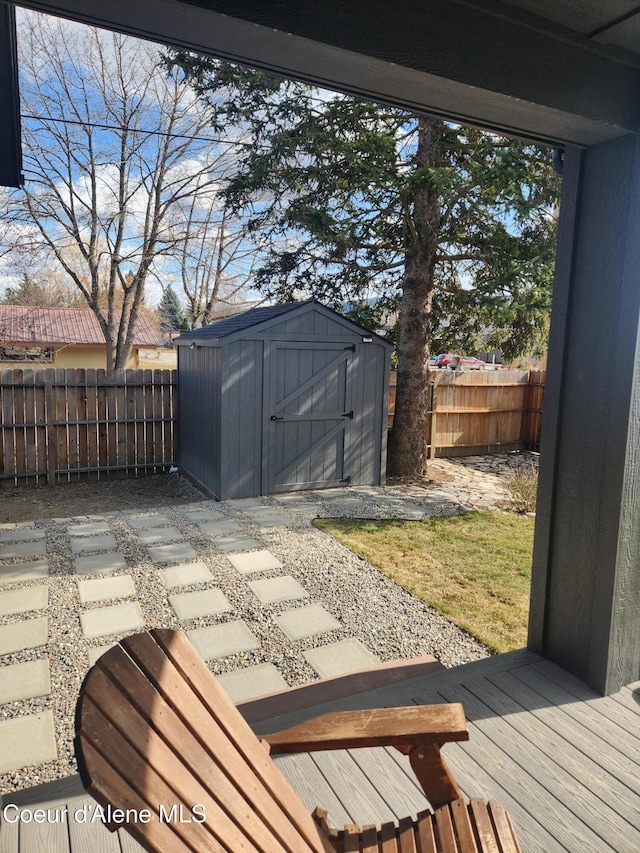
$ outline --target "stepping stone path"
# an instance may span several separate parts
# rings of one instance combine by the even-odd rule
[[[213,576],[205,564],[201,562],[192,563],[176,566],[162,570],[159,573],[164,585],[168,589],[172,589],[178,587],[188,587],[196,584],[205,583],[213,580]]]
[[[171,544],[148,548],[151,561],[157,564],[180,562],[194,560],[197,556],[195,551],[189,543],[181,542]]]
[[[286,611],[274,617],[274,620],[289,640],[294,641],[332,631],[342,629],[341,624],[327,611],[320,604],[313,604]]]
[[[138,535],[142,542],[148,545],[157,545],[177,541],[183,538],[179,530],[172,525],[167,527],[160,527],[146,528],[139,531]]]
[[[69,583],[77,604],[76,632],[90,666],[121,636],[151,627],[156,613],[165,612],[183,627],[205,661],[217,662],[211,668],[231,669],[216,678],[235,702],[285,689],[288,683],[279,668],[280,651],[271,663],[263,660],[281,647],[287,658],[297,654],[305,676],[331,677],[374,666],[380,660],[317,600],[295,576],[295,560],[278,552],[278,528],[293,525],[303,528],[314,515],[355,515],[373,509],[378,517],[421,518],[445,505],[456,510],[456,497],[446,485],[437,493],[418,486],[409,489],[364,487],[331,489],[306,495],[297,493],[172,507],[164,512],[114,513],[108,516],[55,520],[56,541],[65,527],[69,537],[74,575],[60,574],[55,562],[56,583]],[[46,530],[42,525],[0,526],[0,707],[36,699],[46,707],[36,713],[26,704],[17,706],[15,715],[0,720],[0,775],[57,759],[55,715],[46,705],[51,699],[52,636],[48,616],[50,601]],[[143,588],[150,582],[157,604],[142,608]],[[129,529],[121,546],[118,540],[127,523]]]
[[[126,561],[123,555],[116,551],[115,553],[94,555],[82,557],[77,557],[74,561],[74,566],[76,574],[97,574],[122,570],[126,568]]]
[[[135,596],[135,587],[131,575],[122,575],[110,578],[99,578],[92,580],[78,581],[79,599],[82,604],[92,603],[112,599],[127,598]]]
[[[228,559],[235,568],[242,574],[271,569],[278,569],[283,567],[283,564],[267,550],[260,550],[247,553],[233,553],[228,555]]]
[[[321,678],[332,677],[360,669],[372,667],[381,661],[374,655],[357,639],[347,639],[336,643],[312,649],[303,653],[304,658],[308,661]]]
[[[291,576],[288,576],[251,581],[247,582],[249,586],[262,603],[269,604],[282,601],[309,597],[309,593]]]
[[[184,621],[210,615],[215,615],[233,610],[230,602],[221,590],[217,589],[206,590],[170,595],[169,601],[179,619]]]
[[[218,681],[233,701],[238,702],[286,689],[289,685],[276,667],[272,664],[260,664],[217,676]]]
[[[126,634],[144,629],[145,622],[140,605],[136,602],[121,604],[84,611],[80,616],[81,629],[85,637],[92,638],[117,634]]]
[[[172,523],[169,518],[163,515],[156,515],[152,516],[147,516],[140,518],[129,518],[128,521],[131,527],[137,530],[160,526],[168,526]]]
[[[33,616],[34,612],[46,612],[49,604],[49,590],[47,582],[49,571],[48,560],[24,559],[46,555],[45,529],[32,527],[0,530],[0,559],[15,561],[0,567],[0,657],[33,650],[36,655],[43,652],[49,638],[48,616]],[[53,715],[50,710],[38,713],[23,713],[18,716],[0,721],[0,773],[14,771],[22,767],[51,761],[57,759],[57,750]],[[50,659],[43,653],[41,657],[19,663],[0,664],[0,706],[51,695]],[[43,581],[36,585],[16,586],[16,583]]]
[[[100,551],[112,551],[117,549],[117,542],[115,538],[112,534],[106,534],[102,535],[96,535],[73,538],[71,542],[71,549],[73,554],[80,554],[85,552]]]
[[[187,635],[201,656],[205,661],[227,657],[242,652],[260,648],[260,642],[251,631],[243,620],[230,621],[219,625],[187,631]]]

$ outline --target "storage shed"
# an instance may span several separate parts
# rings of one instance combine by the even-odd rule
[[[181,472],[219,499],[240,498],[304,489],[317,489],[335,486],[381,484],[385,481],[388,389],[391,344],[313,300],[255,308],[178,337],[178,455]]]

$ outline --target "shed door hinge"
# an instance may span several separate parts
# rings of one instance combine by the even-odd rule
[[[342,413],[342,417],[345,418],[353,419],[354,417],[354,413],[352,409],[351,411]]]

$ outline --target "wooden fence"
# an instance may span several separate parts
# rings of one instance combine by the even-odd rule
[[[164,370],[80,370],[68,369],[12,370],[0,370],[0,486],[24,483],[53,483],[78,479],[96,479],[114,473],[134,477],[164,471],[175,462],[175,439],[177,371]],[[538,448],[545,376],[544,372],[504,371],[438,371],[432,373],[431,436],[432,456],[452,456]],[[389,426],[392,422],[395,397],[395,370],[391,373]]]
[[[515,370],[455,371],[431,371],[432,388],[431,396],[430,441],[432,456],[454,456],[517,450],[539,450],[539,441],[545,374],[540,371],[519,371]],[[395,401],[395,371],[391,371],[389,425],[392,426]]]
[[[163,471],[173,464],[175,448],[175,408],[177,372],[168,370],[119,370],[115,371],[62,369],[16,370],[0,369],[0,486],[24,483],[53,483],[77,479],[97,479],[112,472],[120,472],[122,476],[135,476]]]

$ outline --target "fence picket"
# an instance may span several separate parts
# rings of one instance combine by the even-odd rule
[[[430,427],[430,457],[465,455],[513,450],[538,450],[545,374],[540,371],[486,371],[432,371],[432,411]],[[389,425],[392,425],[395,400],[395,371],[392,370],[389,401]]]
[[[172,390],[176,382],[176,371],[158,371],[157,379],[151,371],[62,370],[49,368],[45,370],[0,370],[0,485],[46,482],[51,483],[82,478],[98,478],[117,472],[119,476],[142,475],[166,469],[174,460],[174,416],[172,408]]]

